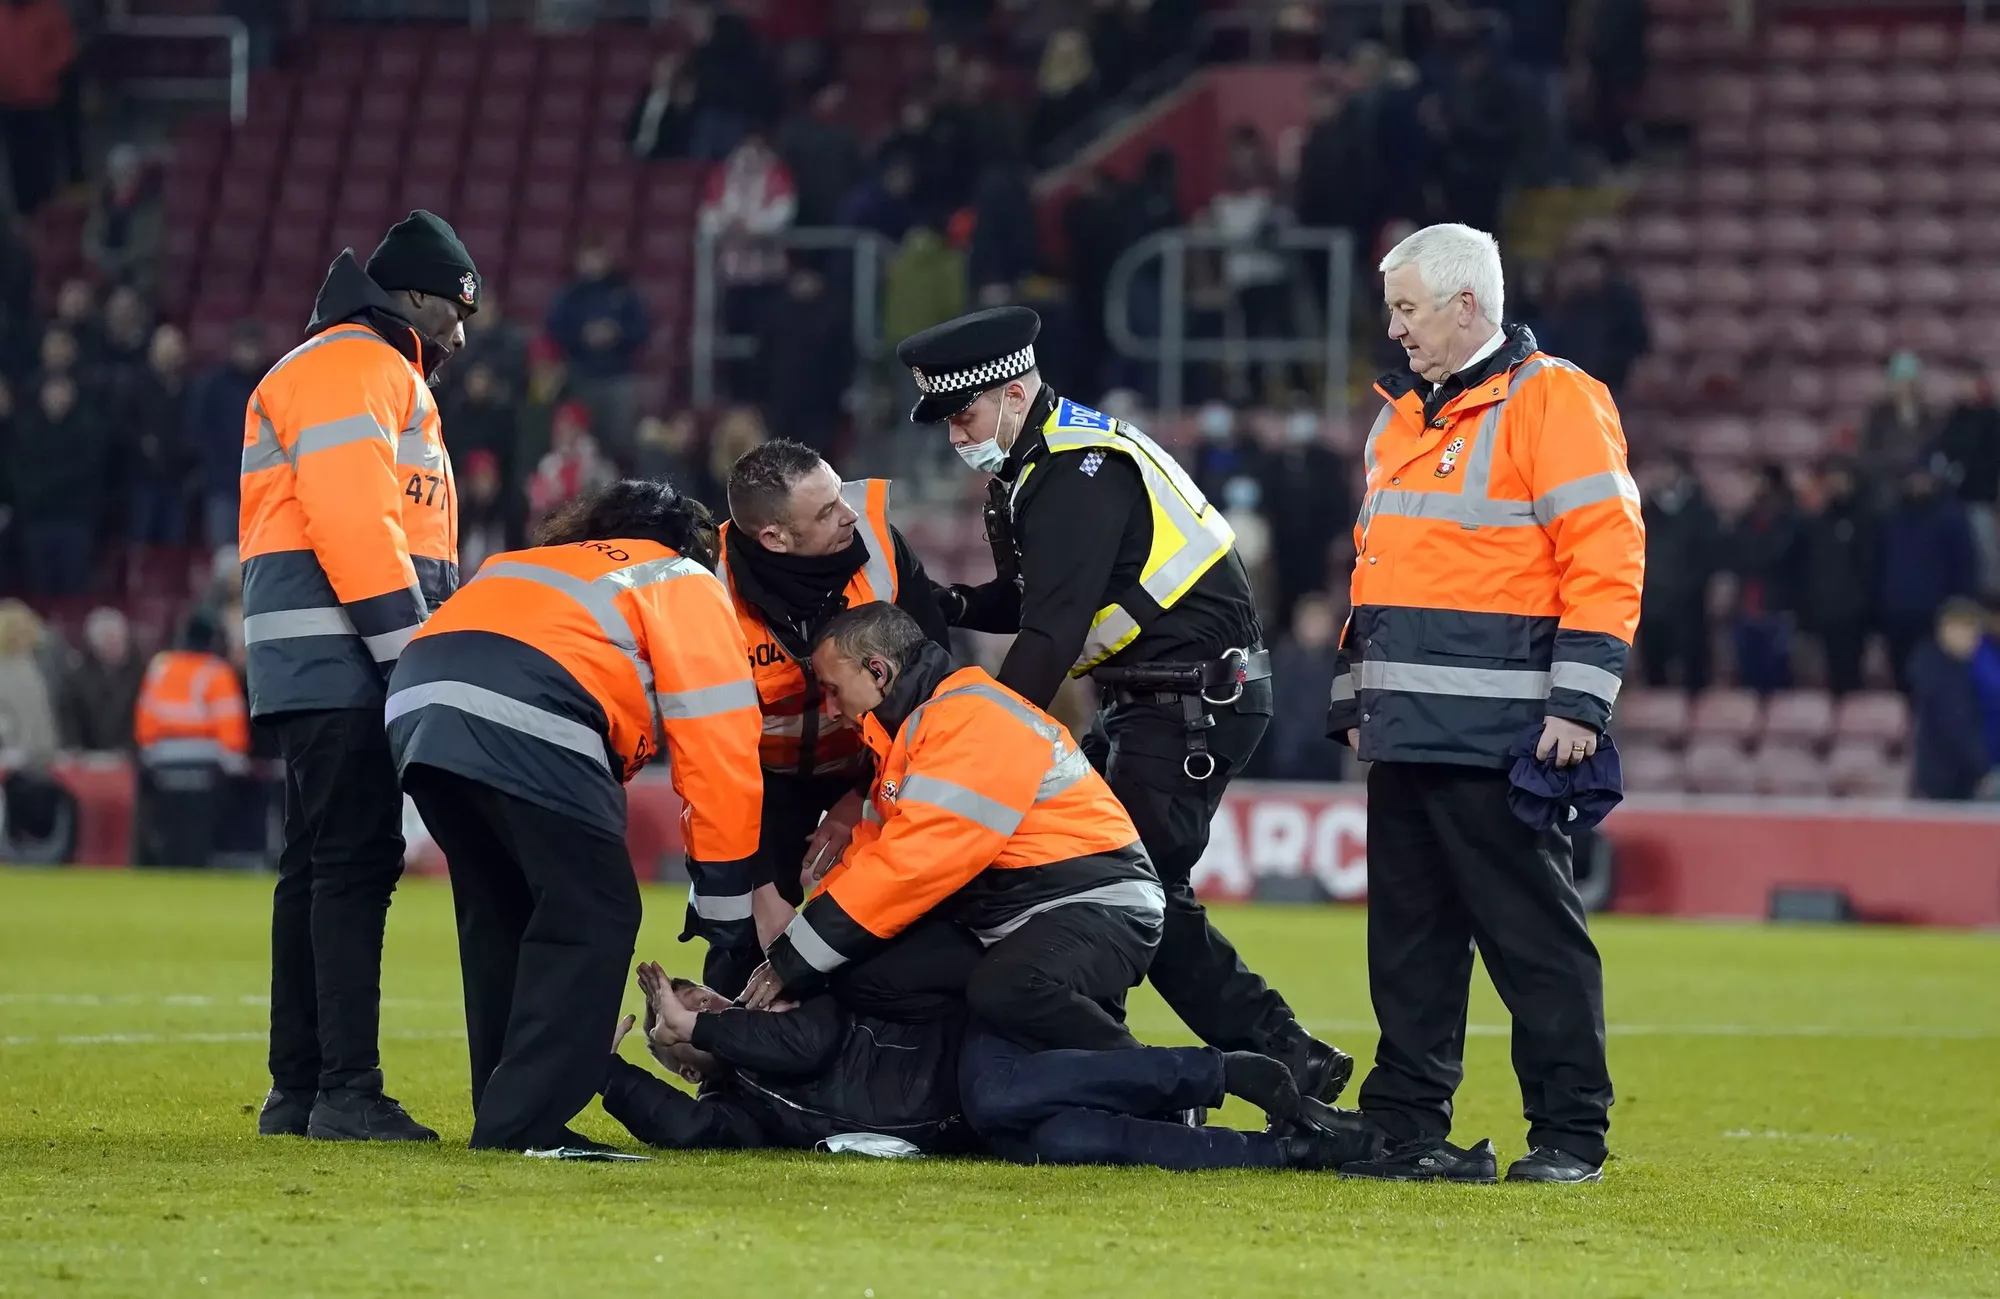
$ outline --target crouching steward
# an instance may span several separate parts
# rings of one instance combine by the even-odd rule
[[[402,780],[448,860],[459,930],[475,1115],[473,1147],[526,1148],[565,1144],[565,1126],[597,1090],[602,1043],[612,1031],[642,912],[627,841],[624,783],[667,748],[696,890],[716,896],[747,892],[744,873],[759,841],[759,703],[734,614],[712,571],[716,530],[705,508],[660,482],[625,481],[573,501],[544,524],[536,548],[494,555],[406,648],[389,685],[388,730]]]
[[[841,712],[856,723],[877,764],[867,806],[843,857],[769,950],[769,974],[788,997],[816,991],[830,973],[880,951],[889,940],[932,911],[970,930],[987,949],[970,970],[965,996],[972,1013],[994,1031],[1030,1049],[1110,1049],[1137,1045],[1124,1023],[1124,994],[1144,976],[1159,940],[1165,898],[1130,818],[1060,724],[976,667],[958,668],[906,612],[876,602],[848,611],[829,623],[813,653],[816,674]],[[762,973],[745,1000],[756,1001]]]
[[[216,652],[220,638],[212,621],[197,614],[181,629],[177,648],[158,653],[149,664],[135,707],[134,730],[138,762],[134,815],[135,865],[202,868],[210,863],[225,774],[242,769],[250,747],[248,719],[235,669]]]

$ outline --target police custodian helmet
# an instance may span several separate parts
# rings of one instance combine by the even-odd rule
[[[898,362],[909,366],[921,396],[909,414],[912,423],[925,424],[943,422],[970,406],[983,392],[1033,371],[1036,367],[1033,346],[1042,324],[1036,312],[1022,306],[1003,306],[961,316],[910,336],[897,346]]]

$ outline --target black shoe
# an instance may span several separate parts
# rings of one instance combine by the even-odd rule
[[[258,1117],[258,1131],[260,1136],[307,1136],[309,1118],[315,1094],[310,1090],[294,1091],[274,1087],[269,1091]]]
[[[305,1135],[313,1139],[352,1141],[438,1141],[438,1133],[410,1118],[398,1102],[377,1091],[360,1091],[344,1088],[319,1093],[313,1105]]]
[[[1505,1180],[1512,1182],[1565,1183],[1594,1183],[1602,1180],[1602,1166],[1590,1163],[1572,1154],[1552,1147],[1538,1146],[1509,1167]]]
[[[1353,1057],[1331,1045],[1309,1037],[1301,1062],[1294,1070],[1300,1094],[1330,1105],[1337,1101],[1351,1078],[1354,1067]]]
[[[1473,1183],[1493,1183],[1497,1181],[1497,1159],[1490,1140],[1483,1140],[1468,1149],[1461,1149],[1444,1140],[1418,1140],[1398,1143],[1374,1158],[1343,1166],[1339,1170],[1343,1176],[1387,1181],[1443,1181]]]
[[[1301,1095],[1299,1086],[1291,1070],[1278,1060],[1255,1052],[1239,1051],[1223,1053],[1224,1089],[1227,1094],[1247,1101],[1261,1109],[1273,1122],[1300,1119]]]
[[[1302,1141],[1311,1158],[1323,1158],[1332,1161],[1324,1164],[1299,1164],[1303,1167],[1339,1168],[1344,1165],[1377,1158],[1387,1146],[1387,1136],[1373,1119],[1359,1111],[1334,1108],[1306,1097],[1301,1103],[1301,1121],[1272,1130],[1284,1140],[1287,1149]]]

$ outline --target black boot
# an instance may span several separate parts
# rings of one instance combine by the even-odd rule
[[[1563,1150],[1539,1145],[1511,1165],[1506,1175],[1506,1181],[1573,1184],[1599,1182],[1602,1177],[1601,1165],[1593,1164]]]
[[[1497,1159],[1490,1140],[1483,1140],[1468,1149],[1461,1149],[1442,1139],[1417,1139],[1396,1144],[1378,1156],[1341,1167],[1343,1176],[1377,1180],[1402,1181],[1444,1181],[1474,1183],[1493,1183],[1497,1181]]]
[[[1300,1119],[1301,1094],[1293,1073],[1280,1061],[1255,1052],[1241,1051],[1223,1053],[1224,1089],[1227,1094],[1248,1101],[1263,1111],[1272,1122]]]
[[[1338,1100],[1352,1076],[1354,1065],[1352,1057],[1332,1045],[1307,1036],[1300,1029],[1298,1037],[1280,1049],[1273,1049],[1269,1053],[1285,1062],[1292,1072],[1301,1095],[1330,1104]]]
[[[314,1099],[312,1090],[295,1091],[273,1087],[268,1093],[258,1117],[258,1131],[260,1136],[305,1136]]]
[[[1314,1170],[1345,1170],[1348,1166],[1376,1158],[1386,1145],[1386,1137],[1374,1121],[1358,1111],[1338,1110],[1307,1098],[1303,1104],[1307,1122],[1293,1126],[1281,1139],[1281,1150],[1286,1167]]]
[[[319,1092],[313,1106],[305,1135],[315,1139],[355,1141],[437,1141],[438,1134],[410,1117],[398,1102],[377,1091],[343,1089]]]

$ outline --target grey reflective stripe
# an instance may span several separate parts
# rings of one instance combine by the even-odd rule
[[[892,538],[887,535],[876,536],[867,509],[868,480],[843,483],[840,494],[847,506],[857,514],[867,527],[869,557],[862,571],[876,601],[891,602],[895,594],[895,565]],[[885,483],[885,516],[887,486]]]
[[[1139,630],[1138,622],[1121,606],[1113,606],[1110,613],[1092,626],[1087,634],[1078,663],[1094,663],[1122,648],[1125,641]]]
[[[141,749],[140,756],[143,762],[150,764],[166,764],[180,762],[219,762],[231,753],[219,740],[199,738],[178,738],[158,741]]]
[[[1128,879],[1042,902],[1026,909],[996,927],[974,931],[975,935],[985,946],[991,946],[1020,928],[1037,915],[1062,906],[1084,903],[1096,904],[1130,912],[1156,925],[1164,922],[1164,891],[1160,884],[1150,880]]]
[[[872,797],[864,801],[862,812],[862,819],[867,822],[878,825],[883,824],[883,816]]]
[[[1454,667],[1373,660],[1366,660],[1356,666],[1355,675],[1359,689],[1488,698],[1544,699],[1550,688],[1550,673],[1543,671]]]
[[[581,754],[609,773],[604,737],[587,725],[467,682],[435,681],[402,689],[388,697],[385,707],[385,722],[393,722],[405,715],[430,706],[448,707]]]
[[[346,611],[338,607],[320,607],[267,612],[245,616],[244,621],[244,638],[246,645],[293,638],[356,635],[355,629]]]
[[[732,895],[710,896],[699,895],[690,887],[687,904],[703,919],[720,922],[750,919],[753,915],[751,894],[745,893]]]
[[[1609,500],[1622,498],[1638,505],[1639,493],[1630,475],[1620,470],[1611,470],[1588,475],[1552,488],[1534,501],[1533,511],[1536,522],[1545,526],[1559,516],[1572,510]]]
[[[1039,784],[1036,796],[1036,803],[1047,801],[1074,787],[1087,778],[1092,769],[1087,759],[1080,749],[1070,749],[1052,765]]]
[[[312,454],[344,445],[372,440],[393,443],[391,432],[379,423],[372,414],[362,413],[308,426],[302,429],[293,448],[293,462]]]
[[[800,956],[814,969],[822,973],[829,973],[847,962],[847,958],[839,953],[813,929],[802,909],[787,926],[784,933]]]
[[[917,734],[915,726],[920,717],[933,705],[945,699],[966,695],[975,695],[998,704],[1041,737],[1052,742],[1056,742],[1064,731],[1059,725],[1043,720],[1026,704],[995,685],[974,681],[938,693],[911,711],[899,733],[912,738]]]
[[[714,578],[715,574],[692,559],[677,556],[670,558],[646,561],[607,573],[594,580],[592,585],[623,590],[634,590],[677,578],[702,576]]]
[[[1579,691],[1603,700],[1607,704],[1614,704],[1622,685],[1622,679],[1609,671],[1589,664],[1559,660],[1552,664],[1549,676],[1551,689],[1558,688]]]
[[[1344,671],[1333,678],[1330,700],[1335,703],[1353,700],[1357,697],[1352,671]]]
[[[397,445],[397,462],[398,466],[431,469],[442,467],[445,458],[442,446],[425,439],[420,425],[414,429],[405,429],[399,435]]]
[[[266,374],[266,379],[306,354],[328,344],[343,341],[374,341],[395,349],[366,325],[342,325],[302,342],[275,363]]]
[[[897,797],[897,803],[919,802],[951,813],[1003,836],[1011,836],[1020,824],[1023,814],[1005,804],[951,781],[920,773],[907,776]]]
[[[639,671],[642,683],[650,694],[653,686],[653,674],[650,664],[640,655],[636,638],[629,623],[615,604],[612,592],[594,583],[548,566],[510,561],[484,563],[474,578],[475,582],[496,578],[521,580],[536,583],[559,591],[583,607],[611,644],[632,661]]]
[[[760,700],[753,681],[745,679],[707,687],[677,692],[659,692],[655,694],[657,714],[663,719],[682,720],[711,716],[747,708],[760,707]]]
[[[280,444],[274,426],[262,408],[260,399],[253,396],[249,409],[258,419],[258,432],[255,440],[246,444],[241,455],[240,473],[246,475],[275,467],[293,464],[292,458]]]
[[[421,627],[421,623],[414,623],[409,626],[395,631],[361,638],[376,663],[384,663],[396,660]]]
[[[1380,515],[1440,520],[1475,526],[1511,527],[1536,525],[1535,507],[1526,501],[1492,500],[1455,493],[1414,491],[1405,489],[1384,489],[1374,493],[1371,499],[1371,517]]]

